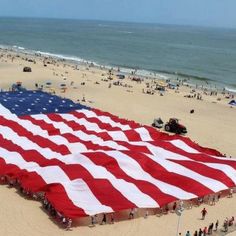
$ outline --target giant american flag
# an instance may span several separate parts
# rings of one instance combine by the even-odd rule
[[[179,199],[185,200],[192,199],[224,190],[235,186],[236,180],[236,161],[232,159],[223,157],[218,151],[199,146],[188,138],[177,135],[169,135],[148,126],[144,126],[132,121],[120,118],[109,113],[77,104],[68,99],[65,99],[39,91],[24,91],[20,92],[0,92],[0,175],[19,180],[23,188],[33,193],[44,192],[46,197],[55,208],[59,212],[70,218],[74,218],[102,213],[116,212],[122,210],[132,208],[157,208]]]

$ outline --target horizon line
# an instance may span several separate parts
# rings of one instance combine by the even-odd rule
[[[98,21],[102,22],[119,23],[139,24],[156,25],[176,26],[183,27],[209,28],[218,29],[232,30],[236,30],[236,27],[224,26],[215,26],[209,25],[191,24],[183,24],[175,23],[177,24],[172,23],[154,22],[147,22],[135,21],[117,20],[113,20],[97,19],[93,19],[77,18],[73,18],[65,17],[61,18],[57,17],[51,17],[33,16],[4,16],[0,15],[0,18],[6,18],[27,19],[52,20],[65,20],[84,21]]]

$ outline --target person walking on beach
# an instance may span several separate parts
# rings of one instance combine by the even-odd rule
[[[201,210],[202,216],[202,220],[204,220],[207,213],[207,211],[204,207],[202,211]]]
[[[197,230],[196,230],[193,235],[194,236],[198,236],[198,234]]]

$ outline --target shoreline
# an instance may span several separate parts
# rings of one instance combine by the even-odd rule
[[[129,75],[133,74],[139,77],[144,78],[156,79],[169,80],[172,82],[176,83],[180,80],[186,82],[190,87],[195,85],[200,86],[205,89],[216,91],[220,91],[224,90],[231,93],[236,94],[236,88],[229,84],[219,82],[212,79],[206,78],[200,76],[194,75],[189,75],[181,72],[177,72],[161,70],[150,70],[144,69],[137,67],[131,67],[119,65],[109,65],[101,64],[97,62],[89,60],[84,59],[77,56],[70,55],[66,55],[54,53],[41,51],[32,49],[28,49],[20,46],[12,45],[14,46],[6,45],[0,45],[0,50],[5,50],[9,52],[17,53],[35,57],[35,56],[51,58],[57,60],[62,60],[63,62],[70,63],[77,65],[92,65],[98,69],[113,70],[117,72],[117,73],[121,73],[125,75]]]

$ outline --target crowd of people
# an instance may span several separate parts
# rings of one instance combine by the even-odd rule
[[[32,199],[37,200],[42,202],[43,208],[48,214],[64,228],[69,231],[72,226],[72,219],[65,216],[55,208],[51,202],[47,198],[44,192],[40,192],[34,193],[27,189],[22,187],[20,181],[17,179],[12,179],[6,176],[0,176],[0,184],[8,184],[10,187],[14,187],[18,189],[20,193]],[[225,191],[191,200],[187,201],[176,201],[172,203],[166,205],[160,208],[152,209],[152,214],[156,214],[158,216],[165,214],[177,212],[180,208],[190,209],[194,206],[199,206],[203,203],[211,205],[215,205],[218,200],[223,196],[233,197],[233,188]],[[103,214],[91,216],[91,226],[95,226],[98,222],[101,218],[101,225],[109,223],[114,225],[115,219],[115,213],[101,213]],[[203,236],[212,234],[213,230],[218,231],[219,222],[218,219],[215,223],[211,223],[209,226],[194,232],[193,236]],[[140,215],[139,209],[133,207],[128,214],[126,218],[131,220]],[[234,218],[233,215],[230,219],[226,218],[223,224],[224,231],[227,232],[229,227],[234,224]],[[207,209],[203,208],[201,212],[202,220],[204,220],[207,214]],[[148,209],[141,211],[144,218],[148,218],[149,213]],[[186,236],[191,236],[189,230],[186,234]]]
[[[222,229],[219,230],[219,220],[215,220],[217,221],[214,223],[213,222],[208,226],[202,227],[204,228],[199,228],[199,230],[195,230],[193,234],[190,233],[190,231],[187,231],[185,235],[186,236],[203,236],[212,235],[214,233],[216,234],[222,232],[227,233],[229,229],[230,226],[231,228],[234,224],[234,222],[235,220],[233,215],[230,219],[227,216],[222,225]],[[179,233],[179,236],[182,236],[182,233]]]
[[[22,194],[28,198],[36,200],[42,202],[43,208],[48,214],[64,228],[69,231],[72,226],[72,219],[69,218],[65,216],[60,212],[55,209],[55,208],[46,197],[44,192],[41,192],[33,193],[28,189],[22,187],[20,181],[17,179],[11,179],[6,176],[1,176],[0,179],[0,184],[8,184],[10,188],[11,187],[14,187],[19,190],[20,194]]]

